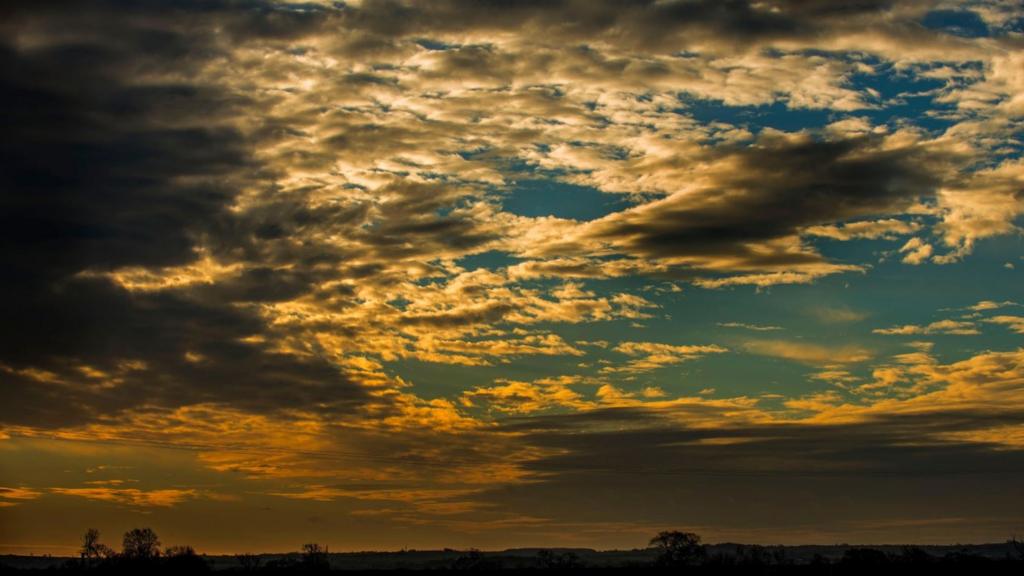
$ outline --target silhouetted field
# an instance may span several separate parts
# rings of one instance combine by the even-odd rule
[[[0,570],[6,573],[112,574],[145,573],[172,574],[214,572],[226,574],[241,573],[282,574],[336,571],[357,574],[407,574],[498,571],[508,574],[562,573],[567,574],[624,574],[639,570],[651,574],[685,573],[690,574],[860,574],[895,574],[918,573],[941,574],[1024,574],[1024,562],[1005,544],[929,547],[876,546],[867,548],[831,546],[763,547],[722,544],[706,547],[709,556],[702,562],[678,567],[657,565],[657,554],[651,550],[599,551],[584,549],[526,549],[495,552],[424,551],[335,553],[327,556],[328,567],[307,565],[302,553],[254,555],[242,560],[233,556],[198,555],[187,561],[164,558],[141,561],[116,560],[87,564],[76,558],[13,556],[0,556]]]
[[[305,544],[300,552],[284,554],[206,555],[197,553],[189,546],[177,546],[161,551],[156,534],[146,528],[126,532],[123,549],[119,553],[100,543],[98,531],[87,531],[79,558],[40,556],[0,556],[0,571],[5,573],[56,574],[177,574],[217,572],[223,574],[282,574],[343,572],[353,574],[404,574],[484,572],[500,572],[504,574],[623,574],[641,572],[648,574],[760,574],[855,575],[919,574],[1024,575],[1024,543],[1014,540],[999,544],[941,546],[852,546],[848,545],[762,546],[736,544],[702,544],[696,534],[681,532],[662,532],[651,540],[651,548],[603,551],[574,548],[531,548],[500,551],[454,550],[331,553],[319,544]]]

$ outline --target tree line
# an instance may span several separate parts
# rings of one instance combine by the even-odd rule
[[[730,553],[711,552],[696,533],[664,530],[653,537],[648,544],[650,562],[625,566],[588,566],[575,552],[543,549],[530,561],[507,566],[500,554],[469,550],[446,564],[426,571],[487,572],[501,570],[506,573],[521,572],[589,573],[624,569],[676,574],[823,574],[838,576],[861,574],[870,571],[873,575],[917,573],[940,574],[982,573],[989,574],[1024,574],[1024,543],[1014,538],[1008,541],[1006,558],[1000,559],[987,558],[967,553],[957,553],[936,557],[919,548],[905,547],[898,553],[887,553],[873,548],[848,548],[838,560],[819,557],[799,562],[786,556],[785,548],[737,545]],[[162,549],[159,537],[151,528],[133,528],[123,534],[121,550],[117,551],[101,542],[99,529],[89,528],[83,536],[79,557],[55,569],[60,572],[81,573],[153,573],[181,574],[209,572],[212,568],[207,558],[197,553],[191,546],[172,546]],[[245,554],[236,556],[234,565],[221,571],[227,572],[262,573],[327,572],[331,570],[329,549],[315,542],[302,545],[300,553],[276,557]]]
[[[153,529],[147,527],[132,529],[124,533],[120,553],[100,541],[100,531],[92,527],[84,533],[78,561],[70,564],[65,568],[102,572],[146,569],[151,571],[163,569],[171,573],[201,573],[210,571],[209,563],[190,546],[171,546],[161,550],[161,541]],[[299,561],[268,563],[265,567],[260,556],[244,554],[235,556],[242,571],[250,572],[263,568],[297,568],[305,570],[324,571],[329,569],[329,549],[315,542],[302,545]]]

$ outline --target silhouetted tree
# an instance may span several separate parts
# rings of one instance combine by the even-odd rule
[[[83,560],[89,565],[101,559],[109,557],[113,555],[113,551],[108,547],[100,542],[100,533],[98,529],[93,528],[89,528],[83,536],[83,545],[80,553]]]
[[[122,554],[125,558],[145,560],[157,558],[161,552],[159,551],[160,543],[159,538],[153,530],[148,528],[136,528],[124,533]]]
[[[702,545],[700,536],[692,532],[669,531],[663,531],[650,540],[650,546],[657,548],[659,553],[656,563],[661,566],[682,566],[694,564],[704,557],[705,551]]]
[[[204,558],[198,555],[191,546],[173,546],[167,548],[164,555],[166,559],[166,566],[170,572],[184,574],[209,572],[209,566]]]
[[[329,564],[328,549],[316,543],[310,543],[302,545],[302,558],[301,563],[304,568],[312,570],[324,570],[329,569]]]

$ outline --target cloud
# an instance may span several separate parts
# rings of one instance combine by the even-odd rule
[[[181,28],[183,22],[172,15],[156,31],[149,28],[141,6],[119,13],[99,2],[82,7],[89,13],[111,18],[85,18],[72,36],[59,35],[63,15],[16,10],[17,31],[0,50],[0,74],[4,107],[18,120],[8,127],[13,144],[5,147],[4,197],[0,220],[6,238],[0,257],[10,275],[3,284],[0,362],[13,370],[0,387],[0,396],[19,399],[0,415],[5,422],[50,426],[65,425],[147,402],[174,406],[217,399],[264,411],[307,404],[314,397],[340,405],[358,401],[362,393],[331,366],[317,360],[280,354],[245,340],[264,331],[256,314],[216,299],[187,293],[186,288],[232,277],[233,270],[266,292],[282,276],[242,270],[237,262],[224,263],[216,246],[224,243],[223,230],[243,189],[261,186],[253,176],[259,169],[251,145],[237,122],[246,99],[228,88],[201,80],[185,84],[180,78],[198,75],[203,62],[225,53],[208,32]],[[91,382],[77,367],[85,364],[112,377],[105,383]],[[117,269],[125,283],[146,293],[132,293],[100,276]],[[186,353],[200,353],[206,360],[201,366],[185,362]],[[46,372],[58,377],[40,380],[31,376]]]
[[[986,322],[1004,325],[1011,331],[1024,334],[1024,317],[1011,315],[997,315],[983,320]]]
[[[826,2],[781,2],[769,9],[756,3],[736,2],[726,6],[706,1],[671,3],[641,2],[624,7],[613,2],[569,2],[540,11],[535,5],[497,5],[486,9],[472,2],[450,1],[446,2],[413,2],[404,7],[399,19],[396,6],[382,2],[370,2],[346,13],[350,24],[360,25],[378,34],[397,35],[417,35],[427,31],[444,34],[453,31],[527,31],[545,39],[557,32],[564,41],[586,37],[617,43],[634,49],[653,48],[684,48],[685,43],[728,50],[730,43],[738,42],[743,46],[755,40],[812,37],[816,26],[857,27],[882,21],[891,8],[886,2],[866,2],[851,8],[837,8]]]
[[[784,340],[752,340],[744,343],[743,348],[749,352],[755,354],[780,358],[817,366],[838,365],[864,362],[872,358],[872,353],[868,350],[858,346],[831,346]]]
[[[763,272],[808,270],[828,274],[830,270],[822,257],[795,239],[801,229],[818,224],[909,207],[917,198],[930,194],[936,181],[934,173],[925,171],[928,159],[912,146],[887,144],[882,137],[862,137],[834,140],[817,140],[808,135],[765,134],[748,148],[718,147],[690,160],[692,171],[685,186],[676,193],[588,224],[587,235],[632,255],[664,259],[686,265],[713,270]]]
[[[460,514],[474,511],[481,506],[465,499],[481,491],[477,489],[410,489],[370,490],[318,485],[305,487],[301,492],[272,492],[270,495],[293,499],[327,502],[342,498],[355,499],[367,501],[380,501],[410,504],[414,510],[422,513],[446,515],[451,514]]]
[[[994,236],[1013,233],[1018,230],[1015,221],[1024,211],[1024,196],[1021,192],[1024,181],[1024,162],[1020,159],[1008,159],[987,170],[980,170],[941,190],[938,196],[938,206],[942,215],[942,221],[938,227],[945,245],[953,249],[935,260],[939,263],[952,263],[970,253],[978,240]]]
[[[591,406],[590,402],[584,400],[582,395],[560,382],[531,383],[519,381],[501,380],[498,385],[490,387],[477,387],[462,393],[461,401],[465,406],[485,405],[488,409],[511,414],[520,414],[531,413],[557,407],[581,409]]]
[[[685,506],[691,522],[717,534],[746,529],[753,518],[746,502],[734,499],[738,491],[769,503],[769,509],[753,517],[772,528],[755,530],[759,534],[791,531],[793,541],[807,541],[799,527],[810,521],[814,530],[858,531],[847,524],[891,516],[894,508],[912,518],[932,500],[930,494],[954,481],[960,491],[988,486],[999,495],[985,501],[962,505],[964,514],[1002,517],[1002,528],[1016,521],[999,513],[1024,471],[1021,448],[1021,351],[985,352],[947,365],[932,361],[907,363],[900,378],[926,383],[929,391],[901,397],[888,395],[869,400],[853,400],[841,393],[816,394],[791,404],[799,412],[765,418],[763,406],[761,419],[717,419],[715,425],[692,416],[698,409],[712,411],[712,406],[683,404],[618,407],[571,414],[534,416],[510,422],[510,430],[526,434],[529,441],[552,450],[551,454],[528,465],[547,480],[492,494],[505,504],[528,512],[539,508],[534,502],[559,501],[563,515],[584,517],[588,511],[587,496],[579,494],[579,485],[589,486],[587,494],[608,490],[623,496],[608,503],[610,518],[638,518],[637,510],[644,510],[643,518],[674,518],[673,512],[663,512],[667,494],[692,493]],[[811,516],[768,496],[787,493],[830,510],[825,517]],[[861,490],[872,496],[855,508],[835,505],[835,493]],[[876,537],[888,539],[901,532],[892,528],[877,528]],[[979,473],[966,475],[950,472],[967,469]]]
[[[502,358],[529,355],[561,355],[584,356],[584,352],[566,343],[561,337],[554,334],[544,334],[540,335],[530,335],[508,340],[459,340],[449,341],[429,339],[421,340],[416,356],[420,360],[472,365],[487,364],[487,360],[480,358],[489,356]]]
[[[755,331],[773,331],[782,330],[782,327],[770,325],[762,325],[734,322],[727,322],[723,323],[717,323],[718,326],[730,328],[737,328]]]
[[[728,352],[726,348],[716,345],[677,345],[649,342],[639,342],[627,341],[614,346],[615,351],[635,358],[620,366],[606,366],[600,370],[605,373],[637,373],[650,371],[670,365],[697,359],[710,354],[718,354]]]
[[[674,516],[668,494],[690,493],[685,505],[690,524],[719,539],[745,533],[747,540],[755,534],[795,542],[807,541],[810,532],[823,530],[888,540],[903,532],[897,527],[865,529],[851,525],[893,515],[915,516],[928,497],[918,497],[921,491],[931,494],[950,481],[967,490],[989,485],[999,496],[971,505],[954,504],[958,511],[971,517],[995,516],[1003,519],[996,531],[1014,523],[1000,513],[999,499],[1011,496],[1021,465],[1019,452],[993,452],[986,444],[950,445],[921,444],[919,432],[937,420],[916,419],[911,422],[882,417],[865,423],[813,426],[772,425],[718,429],[703,429],[679,425],[622,428],[630,419],[615,420],[616,414],[606,414],[607,426],[593,429],[583,424],[558,431],[546,431],[542,422],[531,436],[534,442],[560,450],[552,456],[533,463],[534,470],[551,475],[548,481],[494,496],[508,506],[532,512],[541,509],[530,502],[558,500],[563,516],[586,518],[586,497],[578,492],[578,483],[590,486],[592,491],[622,494],[607,505],[609,517],[640,519],[629,510],[645,510],[644,519],[669,523]],[[975,470],[1007,470],[1009,477],[993,485],[975,475],[950,475],[947,470],[969,468]],[[769,497],[773,495],[814,503],[828,510],[827,520]],[[859,507],[836,506],[835,492],[850,494],[862,490],[876,496]],[[746,502],[734,499],[737,490],[767,505],[752,513]],[[771,528],[748,531],[752,519]],[[951,427],[972,425],[958,422]],[[615,470],[606,463],[617,462]],[[949,533],[940,528],[934,534]]]
[[[807,235],[824,237],[836,240],[845,241],[856,239],[892,239],[902,235],[907,235],[917,232],[921,227],[919,223],[893,219],[885,219],[881,220],[853,222],[840,225],[822,225],[809,227],[802,232]]]
[[[249,488],[293,493],[295,486],[316,486],[330,478],[337,490],[344,488],[363,499],[390,499],[398,489],[408,492],[410,501],[422,498],[431,502],[441,490],[450,494],[456,504],[471,506],[471,494],[484,485],[519,482],[519,463],[541,453],[489,433],[488,424],[465,415],[455,405],[443,399],[424,400],[402,392],[386,391],[380,393],[400,396],[367,407],[360,417],[350,416],[343,422],[311,412],[282,415],[260,415],[214,405],[195,406],[173,410],[151,408],[123,414],[100,424],[68,428],[45,434],[26,427],[13,431],[17,436],[65,442],[97,442],[108,452],[125,449],[157,450],[168,447],[193,454],[198,465],[254,483]],[[201,486],[180,486],[164,489],[127,488],[120,484],[91,482],[86,487],[54,488],[53,493],[136,507],[168,507],[191,499],[224,499],[237,493],[214,493]],[[342,497],[338,492],[322,499]]]
[[[899,249],[899,253],[903,254],[902,263],[913,265],[918,265],[926,261],[933,256],[933,247],[919,238],[915,237],[909,240]]]
[[[42,495],[41,491],[25,487],[0,487],[0,508],[16,506],[22,501],[31,500],[38,498]]]
[[[1005,301],[999,302],[988,300],[983,300],[973,305],[966,308],[966,309],[974,311],[984,311],[993,310],[1005,307],[1015,306],[1019,306],[1018,303],[1011,301]]]
[[[812,374],[810,377],[817,380],[820,380],[831,383],[838,386],[843,386],[855,382],[859,379],[847,370],[832,369],[828,369]]]
[[[967,321],[947,320],[934,321],[926,325],[906,325],[872,330],[875,334],[893,335],[917,335],[938,334],[961,335],[976,335],[980,333],[974,323]]]
[[[858,322],[866,318],[868,314],[864,312],[855,310],[844,306],[818,306],[810,309],[810,313],[820,321],[827,324],[834,324]]]
[[[49,488],[49,492],[60,495],[71,496],[120,504],[128,506],[145,508],[154,507],[172,507],[184,501],[200,497],[198,491],[191,489],[166,489],[144,490],[129,488],[89,487],[87,488]]]

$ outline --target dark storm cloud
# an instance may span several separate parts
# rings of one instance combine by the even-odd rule
[[[478,247],[499,237],[496,232],[477,220],[472,213],[457,208],[462,200],[468,193],[466,189],[448,183],[429,183],[403,182],[382,187],[376,193],[385,200],[374,207],[374,221],[372,226],[352,234],[371,248],[380,260],[389,261],[402,258],[420,257],[433,258],[453,250],[467,250]]]
[[[95,0],[86,2],[21,3],[9,12],[8,29],[63,28],[65,37],[94,38],[113,31],[123,46],[157,47],[176,57],[207,57],[219,49],[257,39],[282,44],[300,42],[315,34],[330,34],[333,48],[340,54],[371,56],[395,52],[399,40],[472,32],[536,30],[564,43],[604,40],[635,48],[680,49],[695,41],[710,41],[723,48],[733,48],[759,41],[790,38],[810,38],[828,34],[836,28],[894,24],[887,16],[894,7],[912,7],[924,12],[928,2],[871,0],[838,3],[825,0],[779,0],[771,3],[746,0],[681,0],[676,2],[593,0],[524,1],[430,0],[370,0],[356,5],[271,2],[267,0],[177,0],[173,2]],[[174,30],[189,29],[189,42],[183,43]],[[906,33],[925,32],[920,26],[908,25]]]
[[[710,527],[721,533],[754,525],[781,532],[761,539],[778,541],[809,526],[830,526],[846,535],[861,529],[880,540],[898,537],[898,527],[891,534],[882,532],[885,519],[917,518],[923,530],[929,518],[1005,518],[1005,505],[1024,478],[1024,451],[1002,445],[937,438],[939,434],[975,431],[1001,425],[1019,425],[1024,419],[1021,410],[987,411],[936,411],[923,414],[882,416],[862,422],[843,424],[774,424],[713,428],[688,426],[650,409],[613,409],[586,414],[519,419],[509,426],[532,444],[558,454],[528,464],[545,481],[495,490],[493,500],[527,513],[579,521],[630,521],[679,526]]]
[[[1024,473],[1024,451],[1006,449],[1006,445],[942,439],[942,435],[971,432],[1024,423],[1024,412],[1018,409],[995,410],[936,410],[920,414],[880,415],[860,422],[841,424],[788,423],[713,427],[689,427],[674,418],[680,414],[645,408],[612,408],[588,413],[518,419],[509,422],[506,429],[524,434],[535,445],[562,450],[562,454],[532,464],[538,471],[583,473],[619,469],[664,474],[708,473],[713,474],[832,474],[853,472],[920,475],[955,470]],[[715,407],[696,407],[693,411],[705,415],[728,411]]]
[[[479,224],[470,218],[448,217],[433,217],[425,219],[392,225],[379,228],[379,233],[367,240],[372,244],[376,245],[381,251],[393,257],[405,257],[426,254],[447,248],[465,250],[480,246],[499,237],[493,233],[480,230]]]
[[[350,267],[344,277],[351,279],[365,278],[388,267],[389,263],[407,259],[431,260],[455,250],[469,250],[497,239],[499,235],[485,222],[480,222],[464,210],[453,209],[468,192],[454,185],[412,182],[397,182],[379,188],[371,194],[353,194],[354,199],[323,188],[283,192],[274,188],[243,211],[218,221],[210,230],[207,245],[218,254],[228,258],[263,264],[304,268],[311,280],[322,281],[326,275],[337,274],[338,269],[323,266],[339,266],[352,259],[363,259],[363,263]],[[310,195],[329,194],[330,202],[311,202]],[[338,154],[350,153],[347,149],[337,149]],[[345,239],[343,245],[331,239]],[[357,147],[350,152],[357,153],[362,148]],[[366,264],[365,259],[376,260]]]
[[[127,266],[162,267],[193,263],[204,240],[213,246],[238,246],[225,236],[241,226],[253,225],[243,236],[273,237],[287,232],[273,221],[241,220],[229,209],[246,186],[260,186],[260,167],[252,158],[251,143],[232,123],[246,99],[215,86],[183,81],[209,60],[222,56],[213,30],[225,21],[205,19],[229,4],[203,3],[93,3],[64,6],[36,2],[14,11],[3,26],[5,41],[0,48],[0,103],[5,115],[5,136],[0,146],[0,256],[2,280],[0,291],[2,422],[61,427],[141,405],[177,406],[205,402],[228,403],[258,411],[319,405],[337,409],[363,398],[363,392],[327,361],[268,351],[258,340],[265,330],[262,319],[232,303],[288,299],[304,291],[313,278],[306,271],[281,271],[259,266],[243,269],[229,282],[199,290],[131,293],[113,283],[89,274]],[[227,24],[239,34],[286,39],[304,30],[310,17],[294,13],[261,12],[257,4],[253,15],[241,9]],[[287,222],[293,229],[312,217],[293,211]]]
[[[320,243],[325,236],[350,234],[369,221],[371,206],[368,202],[352,201],[339,201],[313,206],[305,204],[307,194],[316,193],[320,189],[293,191],[285,194],[275,187],[268,185],[265,193],[244,210],[218,220],[208,231],[209,235],[205,238],[206,246],[216,254],[230,261],[250,262],[259,267],[273,266],[295,268],[273,277],[279,279],[289,278],[289,285],[301,275],[308,275],[311,282],[322,279],[316,268],[320,266],[336,266],[353,257],[353,251],[337,246],[325,251]]]
[[[776,38],[809,37],[825,32],[824,27],[846,25],[860,17],[884,14],[895,3],[883,1],[844,2],[840,3],[817,0],[796,0],[765,3],[742,0],[686,0],[674,2],[657,2],[653,0],[618,1],[568,0],[552,2],[481,1],[461,0],[397,2],[389,0],[372,0],[345,12],[344,21],[352,26],[387,36],[405,36],[432,32],[445,33],[472,30],[503,30],[529,28],[556,35],[564,42],[603,39],[634,47],[680,48],[692,42],[712,39],[723,46]]]
[[[260,320],[225,305],[207,305],[174,293],[131,294],[107,281],[82,279],[43,289],[3,308],[6,329],[2,334],[3,363],[11,369],[0,380],[4,402],[0,417],[4,422],[45,427],[74,425],[98,416],[144,405],[175,407],[205,402],[224,403],[259,413],[319,405],[331,410],[344,410],[366,396],[327,362],[267,351],[260,345],[242,339],[259,336],[265,330]],[[26,384],[25,369],[49,371],[52,375]],[[90,377],[91,370],[102,372],[102,376]]]
[[[376,208],[366,200],[307,202],[320,188],[282,193],[274,183],[275,168],[253,156],[256,146],[296,135],[298,127],[270,118],[244,133],[238,126],[251,119],[253,101],[241,90],[199,78],[204,67],[227,58],[247,41],[293,43],[326,26],[338,11],[314,7],[285,7],[263,2],[85,2],[73,6],[31,2],[9,11],[0,52],[0,104],[5,112],[0,201],[0,324],[0,384],[5,402],[0,421],[63,427],[142,405],[177,406],[214,401],[260,412],[314,406],[343,411],[366,398],[364,390],[324,358],[272,352],[265,322],[251,305],[287,301],[307,294],[343,306],[352,287],[320,288],[340,272],[355,280],[385,272],[386,264],[345,264],[354,257],[371,255],[386,259],[431,255],[438,250],[472,247],[493,239],[466,217],[437,213],[461,195],[442,186],[396,185],[379,192],[392,200]],[[201,249],[240,268],[215,283],[132,293],[95,275],[125,267],[165,268],[196,263]],[[289,167],[324,168],[338,154],[387,153],[424,144],[402,140],[424,136],[394,128],[340,123],[323,143],[323,153],[288,156]],[[330,237],[349,237],[373,251],[336,245]],[[242,192],[263,191],[240,211],[236,204]],[[373,217],[374,229],[359,232]]]
[[[2,227],[4,260],[27,272],[61,276],[94,266],[165,265],[180,263],[192,259],[190,233],[203,229],[216,218],[235,193],[227,181],[233,172],[246,166],[247,158],[240,136],[228,127],[205,127],[195,124],[160,126],[162,115],[179,108],[202,107],[214,113],[225,105],[225,95],[192,86],[137,87],[121,85],[109,66],[120,56],[101,48],[80,47],[47,49],[26,54],[5,47],[0,55],[0,69],[7,134],[2,145],[4,165]]]
[[[817,254],[785,250],[752,249],[750,245],[794,236],[805,226],[887,213],[906,207],[921,198],[931,196],[940,180],[941,156],[931,157],[917,147],[885,148],[880,137],[866,136],[834,140],[807,137],[789,138],[763,135],[756,145],[742,148],[722,147],[710,150],[695,161],[709,161],[712,167],[704,177],[708,182],[697,190],[672,196],[596,221],[590,231],[591,237],[609,241],[635,254],[652,257],[722,256],[738,258],[750,265],[766,267],[818,261]]]
[[[323,278],[312,271],[279,269],[266,266],[254,266],[241,272],[236,276],[211,285],[201,285],[190,290],[192,296],[201,300],[213,302],[277,302],[290,300],[309,292],[312,285]]]
[[[217,42],[214,37],[226,34],[231,42],[255,38],[286,41],[299,39],[318,29],[329,15],[338,11],[320,5],[296,3],[282,3],[269,0],[64,0],[42,3],[27,1],[6,3],[5,28],[21,34],[40,34],[62,41],[70,39],[87,39],[126,47],[131,46],[148,50],[156,48],[171,56],[193,55],[201,59],[214,56],[210,51]]]

